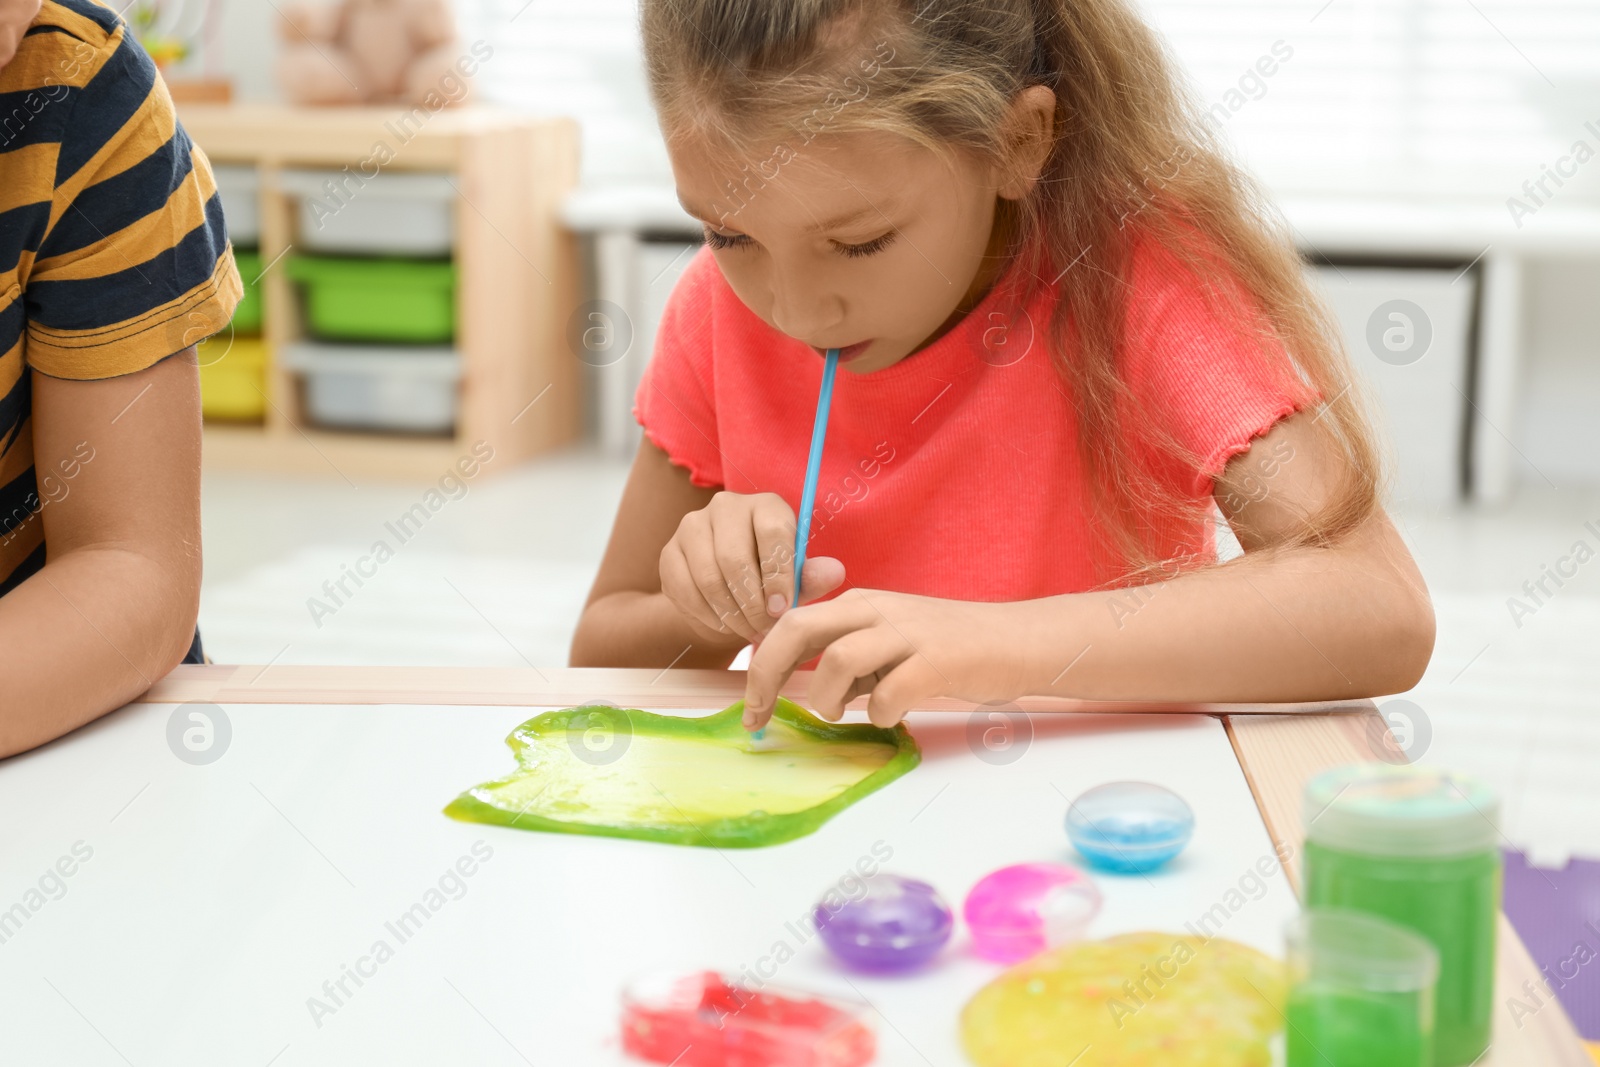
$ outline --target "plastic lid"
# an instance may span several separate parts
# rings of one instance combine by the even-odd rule
[[[1429,767],[1365,763],[1331,769],[1311,780],[1305,788],[1303,817],[1306,839],[1319,845],[1360,854],[1435,858],[1467,854],[1495,848],[1500,835],[1498,828],[1499,800],[1489,788],[1474,779]]]
[[[1340,987],[1373,992],[1415,992],[1434,986],[1439,970],[1438,952],[1429,941],[1410,930],[1370,914],[1338,909],[1312,909],[1290,922],[1286,934],[1290,972],[1295,982],[1310,980]]]

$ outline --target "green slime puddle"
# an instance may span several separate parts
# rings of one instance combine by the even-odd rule
[[[835,814],[914,768],[920,760],[920,750],[902,723],[891,730],[863,724],[831,725],[781,697],[763,739],[755,742],[742,725],[743,701],[705,718],[679,718],[633,709],[591,706],[544,713],[518,726],[507,738],[520,766],[513,774],[466,790],[443,810],[454,819],[532,830],[620,837],[676,844],[726,848],[760,847],[792,840],[813,832]]]

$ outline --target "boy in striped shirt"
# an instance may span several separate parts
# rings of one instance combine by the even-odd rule
[[[241,293],[210,168],[183,131],[153,65],[114,10],[93,0],[0,0],[0,326],[0,757],[42,744],[132,699],[181,661],[201,656],[195,628],[201,572],[199,501],[200,415],[194,344],[225,327]]]

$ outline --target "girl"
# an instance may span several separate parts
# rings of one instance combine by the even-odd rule
[[[646,432],[571,653],[574,665],[723,667],[752,642],[744,723],[762,727],[789,673],[817,656],[808,699],[829,720],[864,693],[871,721],[885,726],[932,694],[992,703],[1027,694],[1180,701],[1285,701],[1395,693],[1416,683],[1432,652],[1434,617],[1420,574],[1378,502],[1377,456],[1334,327],[1308,290],[1293,248],[1251,184],[1217,147],[1154,36],[1123,0],[643,0],[642,23],[650,81],[683,207],[704,222],[707,244],[674,290],[634,410]],[[799,601],[790,606],[795,516],[825,348],[842,358]],[[1236,534],[1244,555],[1216,565],[1215,508]]]

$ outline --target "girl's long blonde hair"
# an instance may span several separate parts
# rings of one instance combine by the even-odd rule
[[[1259,349],[1289,381],[1297,377],[1321,398],[1318,420],[1345,459],[1341,484],[1279,544],[1329,544],[1364,521],[1378,505],[1380,460],[1335,325],[1310,289],[1285,228],[1252,180],[1228,159],[1157,38],[1123,0],[642,0],[641,24],[651,91],[667,134],[696,129],[747,150],[774,136],[810,140],[821,120],[826,132],[888,131],[940,152],[967,151],[992,160],[1010,151],[1004,120],[1016,93],[1039,84],[1056,93],[1054,140],[1038,185],[1015,209],[1016,253],[1040,285],[1060,278],[1060,296],[1047,332],[1051,354],[1076,409],[1080,453],[1099,518],[1119,551],[1107,580],[1119,584],[1174,563],[1170,524],[1209,522],[1211,502],[1186,493],[1173,471],[1196,471],[1202,463],[1163,428],[1159,412],[1141,411],[1123,373],[1132,235],[1155,240],[1194,271],[1220,314],[1259,335]]]

